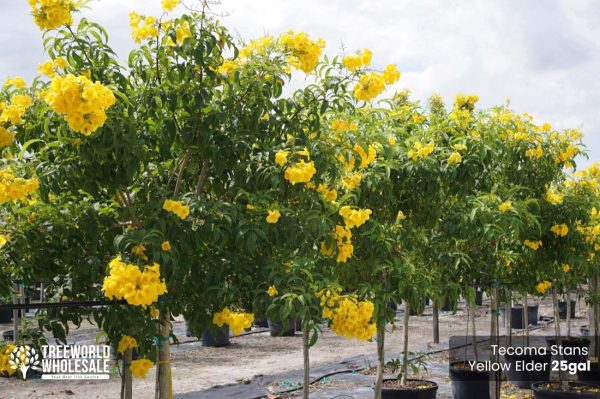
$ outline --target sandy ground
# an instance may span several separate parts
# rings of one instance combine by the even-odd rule
[[[232,338],[230,346],[223,348],[207,348],[192,340],[173,347],[172,362],[173,392],[178,393],[197,391],[217,385],[239,382],[250,379],[257,375],[268,375],[302,368],[301,336],[297,333],[295,337],[270,337],[267,331]],[[108,381],[72,381],[22,380],[0,378],[0,398],[45,398],[49,397],[66,398],[118,398],[120,390],[119,374],[115,372]],[[426,308],[424,316],[410,318],[410,347],[433,351],[447,348],[450,335],[465,335],[466,313],[462,303],[457,312],[440,312],[440,344],[433,344],[431,307]],[[312,366],[339,361],[359,355],[373,355],[376,350],[376,343],[342,339],[326,329],[310,352]],[[386,351],[400,352],[402,347],[402,311],[398,311],[396,326],[388,328],[386,339]],[[134,398],[150,398],[154,396],[155,374],[152,369],[145,380],[134,379]],[[490,309],[485,303],[477,311],[477,329],[479,334],[486,335],[489,330]],[[73,332],[70,341],[80,343],[91,343],[97,331],[94,326],[87,326]],[[587,323],[585,309],[578,304],[578,318],[574,320],[574,335],[579,335],[579,325]],[[184,323],[180,319],[174,323],[175,333],[185,341]],[[540,305],[540,314],[550,316],[552,312],[549,304],[545,302]],[[536,334],[553,334],[553,328],[538,330]],[[0,325],[0,331],[8,329],[9,325]]]

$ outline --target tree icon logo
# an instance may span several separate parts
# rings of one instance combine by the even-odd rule
[[[22,375],[23,380],[25,380],[27,376],[28,369],[37,370],[41,369],[37,366],[40,364],[40,360],[39,355],[36,350],[28,345],[20,346],[14,348],[10,355],[9,363],[12,369],[16,370],[20,370]]]

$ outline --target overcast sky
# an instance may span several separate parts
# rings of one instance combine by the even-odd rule
[[[530,112],[540,122],[548,121],[555,127],[575,127],[583,129],[591,160],[600,160],[600,63],[600,1],[594,0],[366,0],[224,0],[217,10],[229,13],[221,21],[243,37],[254,38],[267,33],[276,35],[290,29],[307,31],[311,36],[326,38],[329,53],[335,54],[343,44],[349,52],[366,47],[373,51],[373,66],[381,67],[388,63],[396,63],[403,74],[396,89],[410,88],[414,98],[425,100],[432,92],[439,92],[448,103],[457,92],[474,93],[480,96],[480,106],[489,106],[501,103],[510,97],[513,108],[519,112]],[[40,32],[33,22],[27,0],[0,0],[0,82],[9,76],[20,75],[29,80],[35,75],[37,64],[45,60]],[[127,14],[131,11],[149,15],[160,15],[160,0],[96,0],[91,3],[92,9],[75,16],[85,15],[106,27],[110,35],[110,43],[123,58],[134,45],[130,37]]]

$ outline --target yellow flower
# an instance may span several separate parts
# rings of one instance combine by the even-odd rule
[[[226,323],[231,329],[233,334],[236,335],[240,333],[246,329],[251,327],[254,320],[254,315],[250,313],[235,312],[230,310],[229,308],[225,307],[222,311],[216,312],[213,316],[213,322],[217,327],[221,327]]]
[[[355,131],[359,128],[358,127],[357,123],[348,123],[350,122],[343,120],[337,119],[333,121],[332,121],[330,126],[332,130],[339,131]]]
[[[39,187],[39,181],[34,178],[26,179],[14,176],[11,168],[6,168],[4,169],[0,169],[0,204],[6,203],[8,202],[23,201],[27,202],[31,200],[31,197]]]
[[[395,64],[388,64],[384,70],[382,74],[384,80],[386,84],[390,85],[396,82],[400,79],[401,74],[400,72],[397,68]]]
[[[412,149],[407,152],[407,156],[413,160],[425,158],[431,154],[435,150],[435,145],[433,141],[424,146],[421,142],[415,142]]]
[[[388,139],[387,140],[390,145],[395,145],[397,141],[395,137],[388,137]]]
[[[287,161],[287,157],[289,156],[289,151],[278,151],[275,155],[275,160],[276,164],[280,166],[284,166],[285,165]]]
[[[325,242],[323,241],[320,246],[320,253],[326,256],[330,256],[333,255],[334,251],[334,247],[332,246],[328,248]]]
[[[13,86],[18,89],[26,87],[26,83],[24,79],[21,77],[16,77],[12,78],[8,77],[5,83],[5,87],[8,88],[12,86]],[[0,106],[0,110],[1,112],[1,108]]]
[[[177,26],[176,31],[176,41],[177,45],[181,45],[184,43],[185,39],[191,37],[191,32],[188,21],[181,23]]]
[[[252,210],[256,210],[256,206],[255,206],[251,204],[247,204],[246,207],[246,209],[252,211]]]
[[[273,285],[268,288],[267,293],[270,297],[274,297],[274,296],[278,295],[278,291],[274,285]]]
[[[455,144],[451,146],[453,150],[458,151],[463,151],[467,150],[467,146],[464,144]]]
[[[332,203],[336,201],[337,197],[337,192],[335,189],[331,189],[325,184],[319,184],[319,185],[316,189],[317,192],[327,201]]]
[[[277,223],[281,215],[279,210],[268,210],[268,214],[266,218],[266,222],[272,224],[273,224]]]
[[[359,227],[367,221],[372,213],[371,209],[363,209],[353,210],[348,206],[344,206],[340,209],[339,214],[343,217],[345,225],[348,229]]]
[[[303,148],[305,149],[296,152],[297,155],[303,156],[307,158],[310,158],[310,152],[306,149],[308,148]]]
[[[73,21],[71,12],[75,10],[74,2],[71,0],[28,0],[34,17],[34,21],[39,28],[43,30],[52,30],[61,27],[61,26],[72,25]]]
[[[0,149],[6,147],[10,145],[14,142],[15,134],[11,132],[4,128],[4,127],[0,126]]]
[[[306,183],[310,181],[312,177],[316,172],[313,161],[308,162],[308,163],[302,160],[287,168],[286,169],[284,175],[285,179],[289,181],[293,185],[300,183]]]
[[[290,65],[307,73],[313,70],[316,66],[320,56],[325,46],[325,42],[322,38],[315,41],[311,40],[306,33],[302,32],[296,34],[291,30],[280,36],[279,43],[288,52],[287,61]]]
[[[132,337],[125,335],[123,335],[118,344],[117,351],[117,352],[122,354],[128,349],[132,349],[138,346],[136,339]]]
[[[543,154],[543,150],[541,146],[538,145],[536,148],[531,148],[525,151],[527,152],[525,153],[527,157],[539,159],[541,158]]]
[[[458,164],[462,162],[462,157],[460,153],[455,151],[456,152],[452,152],[450,156],[448,157],[447,162],[449,165],[454,164]]]
[[[131,36],[135,41],[136,43],[140,43],[143,40],[147,40],[158,37],[159,32],[158,27],[158,23],[155,17],[149,16],[145,17],[134,12],[129,13],[129,20],[132,31]],[[143,22],[143,25],[139,25]]]
[[[369,74],[366,74],[360,77],[359,82],[354,86],[353,93],[354,97],[358,100],[369,101],[378,96],[385,90],[385,79],[380,75],[374,72],[370,72]]]
[[[188,206],[180,202],[172,200],[165,200],[163,205],[163,209],[176,215],[183,220],[187,218],[190,214],[190,210]]]
[[[564,264],[561,265],[562,270],[566,273],[569,272],[570,268],[571,267],[567,264],[562,263]]]
[[[99,128],[103,126],[107,118],[106,110],[114,105],[116,101],[113,91],[97,82],[93,82],[84,76],[75,76],[70,74],[65,76],[59,76],[53,79],[49,89],[42,93],[41,96],[55,112],[64,116],[70,128],[74,131],[82,134],[88,136]]]
[[[148,258],[145,254],[146,248],[142,245],[137,245],[132,248],[131,252],[139,258],[144,261],[146,261],[149,259]]]
[[[155,307],[151,306],[153,307],[150,307],[150,314],[151,318],[156,319],[159,317],[159,310]]]
[[[546,201],[554,205],[558,205],[563,203],[564,195],[560,193],[555,190],[548,190],[545,196]]]
[[[0,248],[1,248],[8,243],[10,243],[10,236],[6,235],[0,234]]]
[[[498,211],[499,209],[500,213],[504,213],[510,210],[514,209],[511,201],[505,201],[498,206]]]
[[[161,249],[166,252],[168,252],[172,249],[169,241],[165,241],[161,243]]]
[[[150,368],[151,368],[155,365],[150,360],[144,358],[135,360],[134,359],[129,367],[131,372],[134,377],[139,378],[145,378]]]
[[[563,223],[563,224],[558,225],[558,224],[552,226],[550,230],[557,236],[559,237],[563,237],[567,235],[569,231],[569,229],[567,225]]]
[[[364,150],[362,146],[358,144],[354,144],[354,151],[356,151],[360,157],[361,159],[361,163],[358,168],[364,169],[374,161],[376,157],[376,151],[374,146],[373,145],[369,145],[368,149],[368,153]]]
[[[547,281],[542,281],[544,282],[541,282],[535,286],[535,289],[538,293],[543,294],[552,286],[551,282]]]
[[[535,251],[536,251],[542,246],[542,242],[541,240],[533,241],[528,240],[524,240],[524,245]]]
[[[117,257],[109,263],[109,274],[104,280],[102,289],[105,296],[109,299],[125,300],[129,305],[146,307],[156,302],[160,296],[167,292],[165,281],[160,279],[160,265],[156,264],[145,266],[143,271],[137,266],[133,264],[127,264]]]
[[[348,70],[353,71],[360,68],[369,66],[371,62],[372,56],[372,52],[368,49],[365,48],[362,53],[358,52],[357,54],[345,56],[342,60],[342,63]]]
[[[356,297],[347,295],[341,296],[328,290],[326,295],[321,296],[321,305],[323,309],[322,316],[331,320],[330,328],[333,332],[348,339],[355,338],[361,340],[370,340],[376,332],[376,324],[372,320],[374,308],[374,304],[370,301],[358,301]]]
[[[65,69],[66,68],[68,64],[65,58],[61,57],[57,57],[53,62],[55,68],[61,69]]]
[[[170,12],[179,4],[180,0],[162,0],[162,9],[165,11]]]
[[[42,64],[39,64],[37,69],[39,73],[40,73],[48,77],[53,78],[56,76],[56,72],[54,68],[54,63],[51,61],[47,61]]]
[[[401,211],[398,211],[396,218],[396,223],[401,223],[404,219],[405,221],[406,217],[405,214]]]

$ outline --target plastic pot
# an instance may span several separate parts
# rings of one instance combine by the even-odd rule
[[[596,385],[600,385],[600,364],[596,361],[590,363],[590,371],[577,371],[578,381],[581,382],[590,383]]]
[[[413,306],[411,305],[409,313],[412,316],[419,316],[423,314],[425,306],[426,306],[428,301],[424,300],[417,306]]]
[[[549,352],[545,355],[524,355],[516,356],[504,355],[505,361],[511,366],[505,372],[507,380],[520,388],[530,389],[532,382],[542,381],[546,381],[550,379],[551,365],[551,355]],[[545,364],[545,370],[541,371],[517,371],[516,366],[518,361],[523,361],[527,363],[533,362],[536,364]]]
[[[575,353],[570,355],[563,355],[563,360],[565,360],[569,363],[582,363],[587,361],[588,355],[579,354],[583,351],[583,348],[588,348],[588,354],[589,350],[590,340],[586,338],[582,337],[573,337],[569,338],[565,337],[562,337],[561,341],[561,345],[563,348],[580,348]],[[557,341],[555,337],[546,337],[548,349],[553,345],[557,345]]]
[[[229,329],[228,325],[223,325],[221,328],[215,327],[213,331],[210,329],[205,329],[202,335],[201,341],[203,346],[210,347],[222,347],[226,346],[230,344]]]
[[[14,340],[14,331],[12,330],[7,330],[2,333],[3,340],[13,342]]]
[[[553,399],[558,398],[571,399],[575,399],[579,398],[584,399],[600,399],[600,392],[579,392],[576,390],[583,388],[600,388],[600,387],[596,385],[576,382],[568,382],[569,387],[574,390],[564,391],[561,388],[561,383],[557,382],[537,382],[532,384],[531,389],[533,391],[535,399]]]
[[[511,327],[514,329],[524,329],[525,327],[523,323],[524,313],[524,309],[522,304],[515,304],[511,309]],[[538,319],[538,313],[539,305],[528,305],[527,313],[528,317],[528,323],[531,325],[537,325]]]
[[[451,363],[450,366],[449,373],[452,384],[453,399],[489,399],[489,385],[490,379],[489,372],[472,370],[467,365],[467,368],[461,367],[465,365],[466,362],[460,361]]]
[[[267,328],[269,327],[267,318],[256,318],[254,322],[254,326],[261,328]]]
[[[435,382],[424,380],[408,379],[408,383],[412,382],[418,385],[429,385],[429,387],[423,388],[399,387],[382,387],[382,399],[435,399],[437,395],[438,386]],[[386,382],[397,381],[396,379],[383,379],[384,386]]]
[[[558,305],[559,307],[559,315],[560,319],[567,319],[567,302],[565,301],[559,301]],[[571,300],[571,318],[574,318],[576,313],[576,300]]]
[[[456,300],[455,302],[451,302],[448,298],[445,298],[443,304],[441,311],[451,311],[456,304]]]
[[[284,337],[294,336],[296,331],[296,321],[294,317],[290,317],[286,322],[287,323],[281,322],[276,322],[269,319],[268,322],[271,337],[283,336]]]

